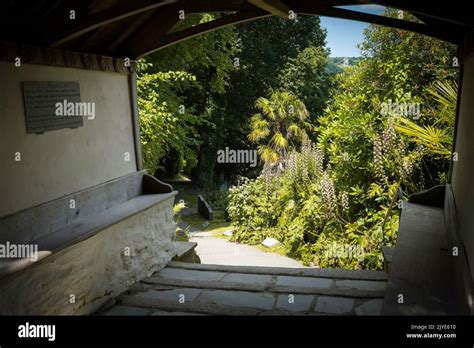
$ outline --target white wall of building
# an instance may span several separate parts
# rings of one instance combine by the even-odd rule
[[[26,64],[16,68],[12,63],[0,62],[1,91],[0,96],[0,217],[52,200],[136,171],[136,167],[128,76],[116,73]],[[84,119],[83,127],[50,131],[43,134],[27,134],[22,88],[21,81],[79,81],[82,102],[95,102],[96,116],[94,120]],[[15,161],[15,155],[18,151],[21,155],[21,161]],[[125,161],[125,154],[130,153],[130,161]]]

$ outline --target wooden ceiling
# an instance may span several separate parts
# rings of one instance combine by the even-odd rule
[[[446,1],[441,5],[424,6],[405,0],[207,0],[6,0],[0,15],[0,40],[44,47],[51,47],[87,53],[134,59],[185,39],[226,26],[272,15],[286,17],[290,10],[300,15],[319,15],[367,22],[416,32],[456,44],[460,44],[467,30],[474,26],[474,17],[463,16],[451,14],[454,7],[458,13],[470,13],[468,1]],[[359,12],[338,7],[342,6],[374,4],[401,9],[415,15],[422,23],[418,23]],[[222,15],[216,20],[180,30],[176,30],[179,19],[180,10],[186,15],[205,12],[218,12]],[[71,11],[74,11],[75,18],[71,20]]]

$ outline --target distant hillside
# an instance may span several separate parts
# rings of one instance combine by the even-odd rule
[[[362,61],[362,57],[330,57],[329,60],[328,67],[327,65],[326,71],[330,74],[337,74],[343,72],[343,68],[346,67],[356,65],[361,59]]]

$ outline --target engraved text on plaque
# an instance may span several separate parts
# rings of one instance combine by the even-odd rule
[[[66,128],[75,128],[83,126],[83,117],[79,116],[59,116],[55,114],[56,107],[56,103],[61,103],[65,100],[69,102],[77,103],[81,101],[80,94],[80,87],[78,82],[60,81],[29,81],[27,82],[22,82],[25,108],[27,129],[27,133],[42,133],[48,131]]]

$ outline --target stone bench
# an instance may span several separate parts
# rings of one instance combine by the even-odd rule
[[[390,274],[383,309],[383,315],[445,315],[454,314],[453,269],[453,258],[451,254],[446,234],[443,213],[443,209],[434,205],[426,205],[404,201],[400,221],[397,242],[390,265]]]
[[[0,260],[0,314],[87,314],[94,311],[110,294],[122,291],[132,283],[164,267],[176,253],[174,242],[175,230],[172,207],[176,192],[168,185],[141,171],[99,185],[11,215],[0,219],[0,244],[25,244],[38,245],[38,260],[13,258]],[[65,305],[67,297],[72,295],[79,300]],[[58,304],[50,303],[43,296],[58,300]],[[34,293],[38,286],[42,289],[42,296]]]
[[[470,315],[474,314],[474,308],[472,302],[474,295],[474,284],[472,280],[472,273],[463,240],[459,232],[460,228],[455,200],[451,184],[443,186],[437,186],[425,191],[410,196],[408,202],[403,202],[396,247],[393,252],[390,275],[383,308],[383,314],[390,315]],[[403,295],[403,303],[400,302],[400,295]]]

